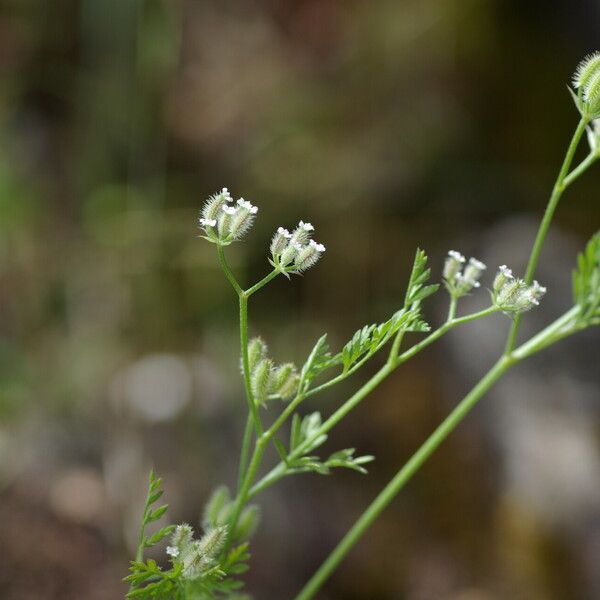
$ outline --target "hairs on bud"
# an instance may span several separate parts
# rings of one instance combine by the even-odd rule
[[[202,522],[204,529],[208,529],[212,527],[216,527],[223,524],[220,518],[223,508],[231,502],[229,489],[225,486],[220,486],[214,490],[205,506],[203,514]]]
[[[579,64],[576,69],[573,79],[573,85],[576,89],[583,88],[585,94],[594,77],[597,76],[600,71],[600,52],[597,51],[585,57]]]
[[[260,360],[267,357],[268,348],[267,345],[262,338],[258,337],[254,337],[248,344],[248,353],[249,371],[252,372]]]
[[[286,363],[281,365],[275,370],[273,375],[272,392],[285,399],[291,397],[296,393],[299,381],[299,377],[295,365],[292,363]]]
[[[273,363],[271,359],[263,358],[258,363],[251,374],[251,386],[254,399],[256,404],[264,404],[266,400],[271,387]]]

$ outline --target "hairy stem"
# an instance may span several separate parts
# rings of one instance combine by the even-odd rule
[[[257,437],[261,436],[263,432],[263,428],[257,406],[253,395],[250,376],[248,350],[248,300],[244,293],[239,294],[239,313],[240,335],[240,342],[242,359],[243,375],[247,402],[249,410],[254,426]]]
[[[248,464],[249,455],[251,442],[254,429],[254,425],[253,420],[250,414],[248,414],[245,427],[239,463],[238,482],[238,494],[245,477]]]

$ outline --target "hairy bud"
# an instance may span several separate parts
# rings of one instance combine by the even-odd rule
[[[273,364],[272,360],[267,358],[262,358],[258,363],[251,373],[251,385],[252,391],[256,404],[264,404],[266,401],[271,387]]]

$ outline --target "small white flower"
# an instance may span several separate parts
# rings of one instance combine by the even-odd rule
[[[252,214],[256,214],[258,211],[258,207],[257,207],[253,205],[248,201],[247,201],[242,198],[239,198],[237,202],[238,205],[247,210]]]
[[[295,243],[293,246],[297,251],[301,251],[303,248],[302,244],[298,243]]]
[[[199,221],[200,225],[204,227],[211,226],[209,227],[214,227],[217,223],[216,219],[210,219],[200,218]]]
[[[277,233],[283,236],[284,238],[289,239],[293,236],[291,234],[286,228],[280,227],[277,229]]]
[[[227,202],[232,202],[233,200],[228,190],[229,189],[225,187],[221,189],[221,194]]]
[[[448,255],[456,260],[461,263],[464,263],[466,259],[465,258],[462,254],[456,251],[452,250],[448,251]]]
[[[485,264],[478,260],[474,258],[470,258],[469,260],[469,264],[473,266],[476,270],[482,271],[486,269],[487,268]]]
[[[312,247],[313,247],[319,252],[324,252],[326,249],[324,245],[316,242],[315,240],[311,239],[309,243]]]
[[[505,265],[500,265],[499,270],[506,278],[510,279],[514,277],[513,274],[512,270]]]
[[[174,558],[175,558],[179,556],[180,552],[178,548],[174,546],[168,546],[166,549],[167,556],[168,555]]]
[[[222,209],[225,213],[229,215],[233,215],[236,213],[237,209],[233,206],[222,205]]]
[[[307,232],[314,231],[314,226],[310,223],[305,223],[301,220],[299,223],[298,227],[303,229]]]
[[[532,290],[533,292],[536,296],[543,295],[547,292],[547,288],[543,286],[541,286],[537,280],[534,280],[532,286]]]

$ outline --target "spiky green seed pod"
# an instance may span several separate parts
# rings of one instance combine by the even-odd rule
[[[288,230],[280,226],[273,236],[270,246],[270,250],[273,258],[276,262],[288,244],[288,242],[292,237]]]
[[[206,529],[213,528],[223,524],[219,517],[223,508],[231,502],[229,489],[225,486],[220,486],[214,490],[204,508],[202,523],[205,530]]]
[[[235,532],[234,539],[239,543],[248,540],[255,533],[260,521],[260,508],[256,505],[249,505],[242,513],[239,519]]]
[[[271,387],[273,363],[269,358],[262,358],[251,373],[251,385],[252,391],[256,404],[263,404],[266,402],[269,391]]]
[[[226,240],[230,237],[230,233],[231,225],[235,212],[235,208],[223,204],[221,213],[217,220],[217,228],[218,234],[220,239]]]
[[[290,244],[295,245],[299,244],[301,245],[306,244],[309,240],[314,229],[313,225],[311,223],[307,223],[300,221],[298,225],[294,230],[291,235]]]
[[[288,398],[294,395],[297,390],[299,379],[295,365],[291,363],[285,363],[276,369],[273,376],[272,392],[278,395],[282,398]]]
[[[573,79],[573,86],[577,89],[582,88],[584,93],[585,94],[595,76],[597,76],[600,71],[600,52],[594,52],[583,59],[577,67]]]
[[[501,265],[493,283],[493,290],[496,294],[503,288],[508,281],[514,279],[512,272],[506,265]]]
[[[296,272],[302,272],[313,266],[320,258],[322,253],[325,251],[325,247],[311,239],[308,244],[299,250],[294,262],[294,268]]]
[[[265,342],[259,337],[256,337],[249,341],[248,348],[248,355],[249,369],[252,374],[256,366],[260,360],[267,357],[268,348]]]
[[[226,540],[227,526],[220,526],[207,531],[197,543],[197,551],[209,560],[215,558],[222,548]]]
[[[205,220],[210,221],[216,220],[220,216],[223,204],[233,201],[227,189],[228,188],[223,188],[221,192],[211,195],[202,208],[202,216]]]
[[[188,524],[183,523],[177,526],[174,531],[171,538],[171,545],[178,550],[180,555],[184,553],[193,540],[193,531],[192,527]]]
[[[279,264],[285,268],[293,263],[298,253],[302,246],[298,244],[292,244],[290,241],[281,254],[279,258]]]

